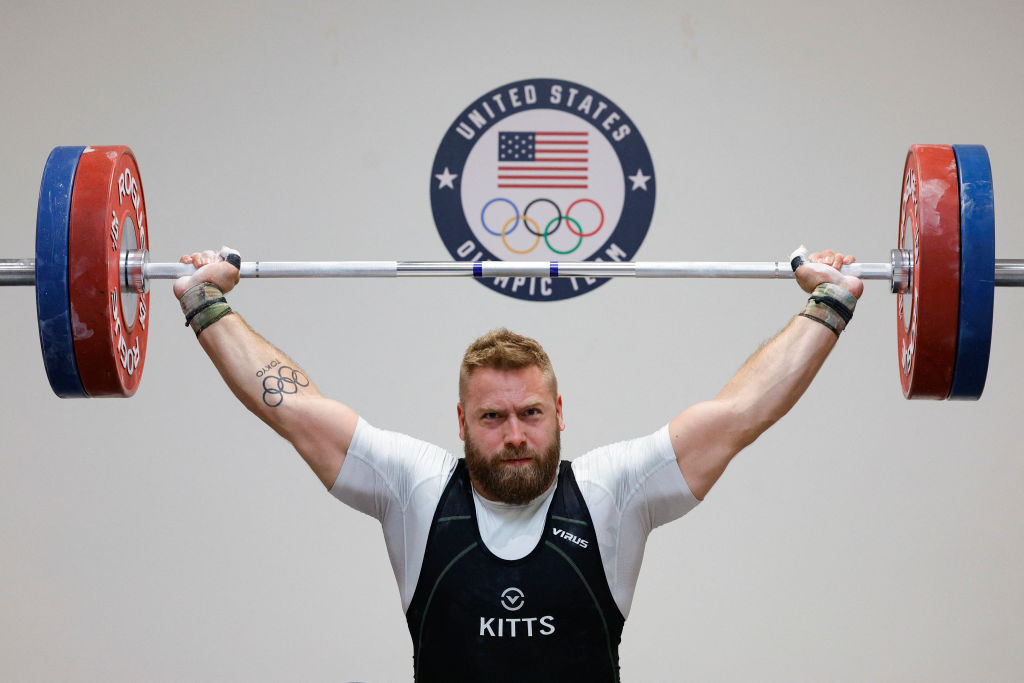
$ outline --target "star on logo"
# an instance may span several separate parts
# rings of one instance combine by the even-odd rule
[[[641,169],[638,168],[636,175],[626,177],[633,182],[632,190],[642,189],[647,192],[647,188],[646,182],[652,178],[651,177],[643,174]]]
[[[437,189],[442,189],[446,187],[454,190],[454,185],[453,183],[454,179],[458,177],[458,174],[452,174],[446,166],[442,174],[435,174],[435,178],[439,180],[439,185]]]

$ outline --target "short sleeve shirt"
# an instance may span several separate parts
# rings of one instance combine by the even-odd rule
[[[604,569],[615,601],[624,616],[628,615],[648,536],[653,529],[682,516],[698,504],[677,465],[666,425],[652,434],[595,449],[572,460],[573,472],[593,520]],[[360,417],[341,471],[330,492],[344,503],[379,520],[399,589],[403,610],[408,609],[418,580],[434,512],[458,459],[447,450],[401,433],[376,428]],[[514,505],[486,500],[473,491],[481,535],[489,550],[503,559],[518,559],[531,551],[545,532],[545,521],[555,485],[526,505]]]

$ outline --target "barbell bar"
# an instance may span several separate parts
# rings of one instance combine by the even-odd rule
[[[36,258],[0,259],[0,286],[35,285],[41,344],[47,376],[56,395],[63,397],[132,396],[139,386],[148,342],[149,281],[157,279],[175,279],[195,272],[191,264],[150,262],[144,196],[135,156],[128,147],[56,147],[44,167],[37,218]],[[979,399],[987,374],[994,286],[1024,286],[1024,259],[995,259],[991,172],[986,149],[980,145],[913,145],[907,153],[901,196],[899,243],[886,263],[855,263],[843,267],[843,272],[867,280],[889,280],[891,292],[899,294],[897,320],[901,382],[906,398]],[[409,277],[542,278],[587,277],[793,279],[789,262],[418,261],[323,261],[301,262],[242,262],[239,275],[244,278]]]
[[[374,261],[263,261],[241,262],[239,277],[273,279],[304,278],[470,277],[483,278],[521,277],[528,278],[571,277],[633,277],[638,278],[795,279],[789,262],[644,261],[630,262],[553,261]],[[196,272],[192,265],[174,262],[149,262],[147,250],[133,250],[122,255],[122,292],[147,292],[149,280],[176,279]],[[865,280],[888,280],[893,294],[908,291],[911,256],[908,250],[894,249],[889,263],[855,262],[840,269],[844,273]],[[35,286],[35,258],[0,259],[0,286]],[[994,286],[1024,286],[1024,259],[995,259]],[[143,260],[132,267],[133,259]]]

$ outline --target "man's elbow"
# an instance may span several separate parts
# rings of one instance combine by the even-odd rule
[[[785,416],[793,406],[794,402],[783,395],[783,390],[779,388],[769,391],[765,394],[747,399],[738,399],[733,401],[733,410],[736,414],[746,445],[751,443]]]
[[[276,433],[289,442],[327,489],[332,487],[340,471],[345,451],[344,444],[339,443],[333,431],[325,427],[321,412],[308,402],[317,398],[307,396],[303,401],[279,406],[254,405],[249,408],[258,418],[273,429]]]
[[[731,415],[729,431],[730,450],[737,454],[758,439],[761,435],[775,424],[788,412],[788,408],[767,410],[756,404],[750,404],[734,403],[729,409]]]

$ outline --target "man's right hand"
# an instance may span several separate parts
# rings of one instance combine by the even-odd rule
[[[239,269],[225,260],[230,253],[239,253],[224,246],[220,252],[206,251],[183,255],[180,259],[181,263],[190,264],[197,268],[193,274],[179,278],[175,281],[173,288],[175,296],[180,299],[186,291],[197,284],[208,282],[214,284],[224,293],[228,292],[239,282]]]
[[[856,261],[854,256],[831,250],[811,253],[806,257],[805,263],[796,270],[795,277],[801,288],[810,293],[821,283],[833,283],[849,291],[854,297],[859,298],[863,292],[863,281],[856,277],[842,273],[839,269]]]

